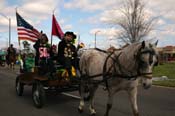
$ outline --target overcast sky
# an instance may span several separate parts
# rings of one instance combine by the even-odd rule
[[[80,40],[86,44],[86,47],[94,47],[94,33],[98,31],[97,36],[97,47],[103,48],[107,48],[111,45],[116,46],[119,44],[116,39],[116,33],[121,29],[108,24],[112,19],[120,19],[121,13],[119,12],[122,6],[124,0],[0,0],[0,43],[1,41],[0,47],[8,46],[8,21],[2,14],[7,16],[7,17],[11,18],[12,22],[12,42],[16,47],[18,44],[17,33],[16,28],[17,30],[16,23],[15,8],[17,7],[18,12],[21,16],[38,30],[42,30],[46,33],[49,38],[51,37],[51,23],[53,10],[55,10],[54,14],[55,14],[56,18],[64,32],[69,31],[73,31],[80,36]],[[143,0],[146,4],[146,12],[149,17],[158,17],[154,29],[147,38],[149,39],[153,38],[159,40],[159,46],[175,45],[175,0]],[[53,39],[53,43],[58,44],[59,40],[56,36]]]

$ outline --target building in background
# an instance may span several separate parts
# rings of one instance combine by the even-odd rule
[[[160,57],[159,56],[160,62],[168,62],[175,61],[175,46],[167,46],[163,47],[159,47],[158,50]]]

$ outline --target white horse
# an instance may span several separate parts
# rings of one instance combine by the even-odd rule
[[[108,116],[113,103],[113,98],[115,94],[116,93],[121,90],[125,90],[128,92],[131,103],[134,116],[139,116],[139,113],[137,103],[137,87],[140,79],[142,80],[141,82],[144,88],[147,89],[152,86],[152,70],[155,65],[158,61],[156,48],[157,42],[154,44],[147,43],[143,41],[142,43],[138,43],[132,44],[118,51],[115,51],[112,53],[105,52],[94,49],[91,49],[84,51],[80,58],[80,70],[82,75],[82,79],[80,88],[80,92],[81,96],[80,103],[78,108],[81,113],[83,110],[84,102],[84,98],[86,93],[89,92],[90,94],[90,105],[89,107],[91,115],[95,115],[96,113],[95,109],[94,108],[94,96],[99,84],[103,82],[105,82],[106,86],[106,90],[108,91],[108,98],[106,111],[105,116]],[[88,91],[87,90],[88,87]]]

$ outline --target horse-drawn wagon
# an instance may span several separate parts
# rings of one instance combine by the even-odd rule
[[[81,73],[81,76],[76,75],[76,73],[72,70],[75,74],[71,79],[68,75],[67,70],[60,65],[53,65],[57,71],[51,77],[49,69],[43,72],[49,72],[42,75],[40,73],[42,67],[34,67],[34,71],[23,73],[17,76],[16,81],[16,90],[18,95],[21,96],[23,92],[24,85],[32,85],[32,96],[34,103],[36,107],[40,108],[44,105],[45,95],[46,90],[54,88],[55,91],[62,92],[69,91],[80,90],[80,103],[78,109],[81,113],[85,104],[84,98],[89,98],[89,108],[91,115],[95,116],[96,112],[94,105],[94,99],[95,93],[99,85],[103,82],[106,86],[105,90],[107,90],[108,94],[108,98],[105,116],[109,116],[109,111],[111,110],[115,93],[120,92],[118,91],[124,90],[128,93],[130,100],[134,116],[138,116],[139,114],[137,103],[137,87],[140,80],[144,88],[147,89],[151,87],[152,81],[152,76],[153,67],[158,64],[158,56],[156,48],[157,42],[154,44],[147,43],[143,41],[142,43],[136,43],[129,45],[121,50],[117,50],[111,53],[97,49],[91,49],[87,50],[81,55],[79,64]]]
[[[32,86],[32,97],[34,104],[37,108],[41,108],[44,105],[46,97],[46,92],[49,92],[50,90],[61,93],[62,92],[66,92],[79,91],[80,82],[81,80],[79,75],[77,75],[76,71],[72,66],[72,77],[70,78],[67,71],[63,66],[58,64],[54,64],[53,66],[55,71],[53,72],[52,73],[49,69],[49,66],[44,67],[38,66],[33,66],[35,67],[28,66],[27,71],[23,69],[20,74],[16,77],[16,92],[18,96],[23,96],[24,86],[29,85],[27,86]],[[33,63],[27,63],[31,65]],[[87,92],[87,87],[86,90]]]

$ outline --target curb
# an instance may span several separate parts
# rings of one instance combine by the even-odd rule
[[[156,85],[151,85],[154,87],[160,88],[171,89],[175,89],[175,87],[169,87]]]

